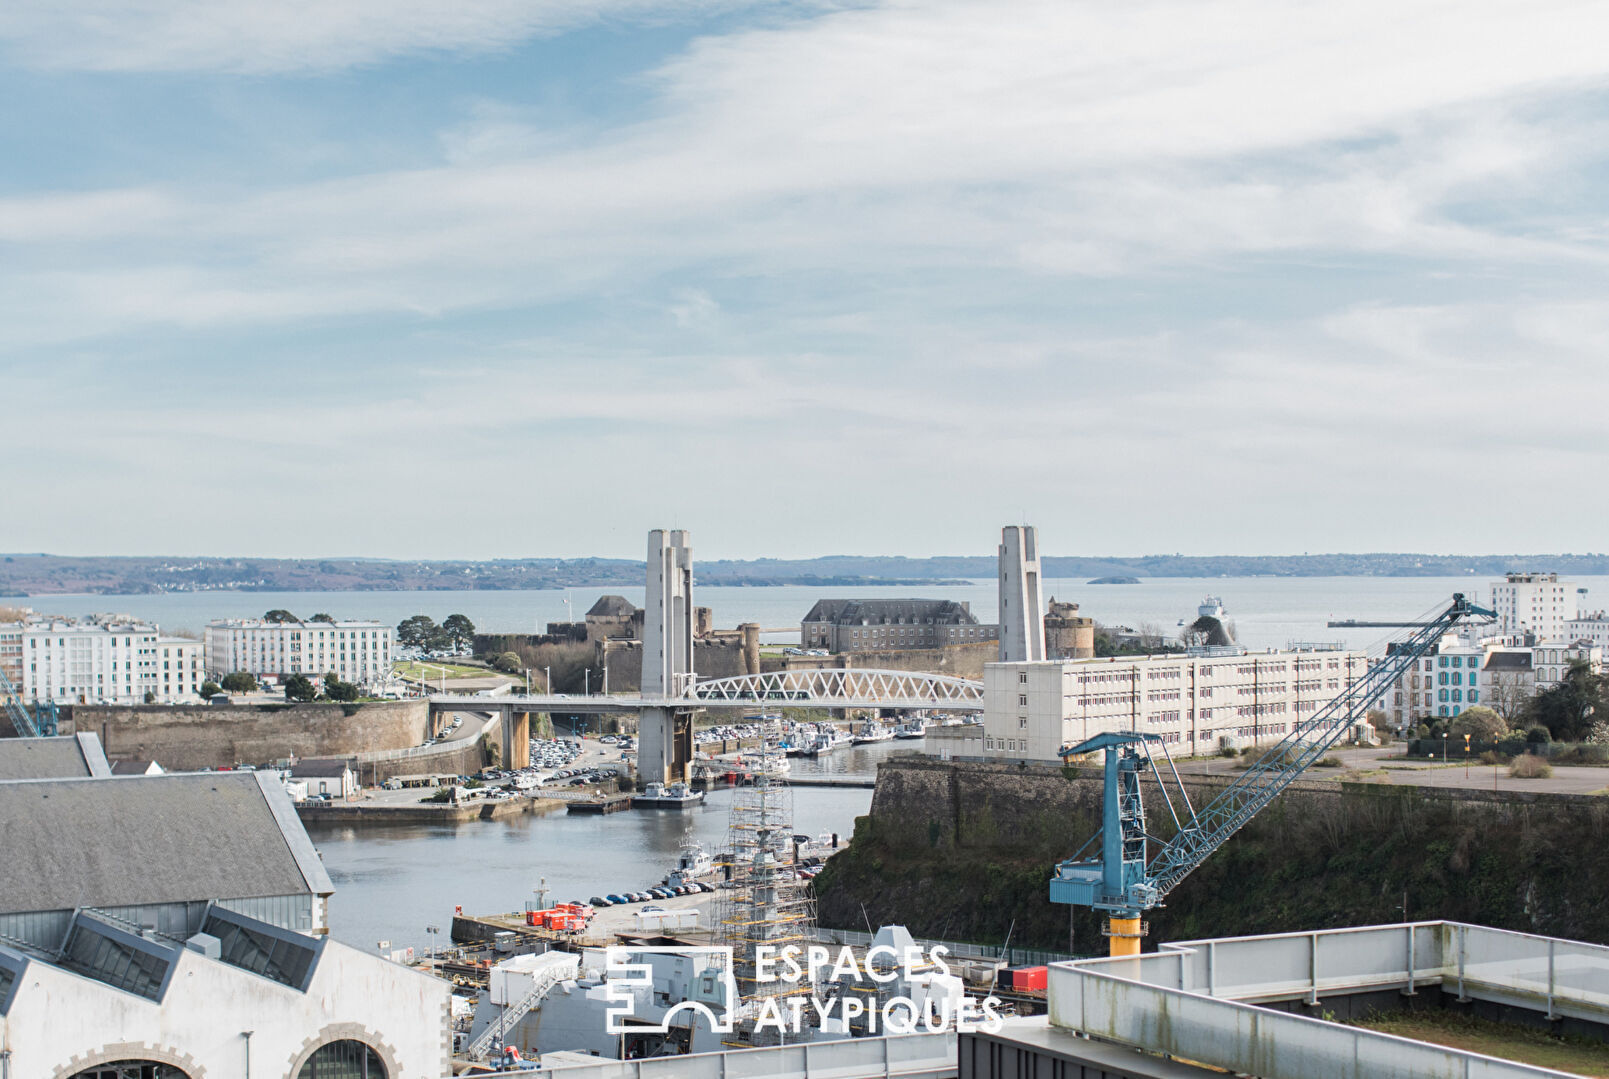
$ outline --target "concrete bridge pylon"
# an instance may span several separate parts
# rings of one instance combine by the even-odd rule
[[[643,697],[680,697],[688,694],[694,682],[694,646],[693,557],[687,531],[655,529],[648,535],[646,592],[644,607],[641,689]],[[678,782],[687,780],[693,755],[692,710],[653,707],[642,710],[639,728],[638,769],[642,782]]]

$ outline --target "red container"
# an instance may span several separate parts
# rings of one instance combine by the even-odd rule
[[[1012,971],[1012,987],[1019,991],[1041,991],[1046,990],[1048,981],[1048,971],[1046,966],[1020,967]]]

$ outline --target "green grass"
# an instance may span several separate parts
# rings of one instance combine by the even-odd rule
[[[403,679],[433,681],[442,679],[442,669],[445,668],[447,680],[494,677],[500,673],[482,667],[448,663],[439,664],[431,662],[421,663],[410,661],[394,663],[393,668],[394,673]]]
[[[1518,1062],[1593,1077],[1609,1077],[1609,1044],[1589,1039],[1554,1035],[1538,1029],[1477,1018],[1450,1011],[1415,1011],[1383,1014],[1355,1023],[1359,1027]]]

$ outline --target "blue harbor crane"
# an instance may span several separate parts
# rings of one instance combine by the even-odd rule
[[[53,702],[36,703],[33,712],[29,712],[20,692],[4,673],[0,670],[0,695],[4,702],[4,710],[18,737],[56,736],[57,732],[57,709]]]
[[[1305,720],[1199,811],[1193,808],[1160,736],[1138,732],[1106,732],[1059,751],[1064,759],[1104,750],[1103,828],[1076,853],[1058,865],[1049,885],[1050,900],[1106,912],[1111,955],[1138,955],[1144,930],[1142,913],[1162,905],[1170,892],[1352,728],[1375,700],[1458,622],[1476,617],[1495,619],[1495,612],[1475,605],[1459,593],[1433,621],[1413,624],[1416,630],[1394,646],[1367,673]],[[1148,834],[1141,788],[1146,771],[1154,775],[1176,832],[1166,842]],[[1175,806],[1151,747],[1158,746],[1182,802]],[[1099,841],[1098,854],[1084,856]]]

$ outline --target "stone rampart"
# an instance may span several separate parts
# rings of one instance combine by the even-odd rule
[[[205,705],[73,706],[66,730],[92,732],[100,737],[109,758],[154,760],[169,770],[188,770],[270,762],[291,757],[332,757],[420,745],[428,737],[429,709],[424,699],[353,704],[330,703]]]

